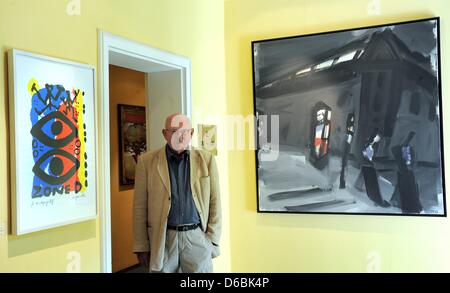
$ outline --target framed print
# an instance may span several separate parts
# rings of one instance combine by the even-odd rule
[[[257,124],[257,149],[255,155],[256,163],[258,212],[265,212],[446,216],[442,134],[442,121],[439,31],[439,17],[397,23],[252,42],[254,107]]]
[[[119,170],[120,185],[134,185],[135,168],[136,166],[138,157],[142,154],[146,152],[147,147],[146,132],[146,107],[118,104],[119,122]]]
[[[199,124],[198,127],[199,147],[204,150],[210,152],[216,156],[217,156],[217,126],[215,125],[211,125]]]
[[[12,214],[13,232],[18,235],[55,227],[95,218],[97,213],[95,120],[95,69],[90,66],[12,49],[8,52],[9,86],[10,102]]]

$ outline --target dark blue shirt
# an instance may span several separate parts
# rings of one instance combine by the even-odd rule
[[[171,193],[171,206],[168,219],[168,225],[175,226],[189,224],[200,224],[200,219],[193,199],[190,182],[190,166],[189,151],[187,150],[179,154],[172,150],[168,144],[166,146],[166,154],[169,170]]]

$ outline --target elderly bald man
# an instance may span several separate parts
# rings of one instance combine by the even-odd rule
[[[220,254],[219,243],[221,231],[221,212],[218,171],[214,157],[208,152],[188,148],[194,131],[190,121],[186,116],[176,113],[167,117],[162,133],[167,143],[163,148],[140,156],[136,167],[134,201],[134,250],[141,264],[149,267],[149,272],[181,272],[185,273],[196,272],[213,272],[212,259]]]

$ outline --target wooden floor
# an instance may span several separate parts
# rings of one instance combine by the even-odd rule
[[[148,273],[148,268],[146,268],[138,264],[138,265],[133,266],[119,271],[115,273]]]

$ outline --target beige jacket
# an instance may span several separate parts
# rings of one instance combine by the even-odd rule
[[[135,179],[134,204],[134,252],[143,252],[150,251],[150,269],[154,271],[161,271],[163,263],[167,223],[170,207],[170,200],[171,196],[169,170],[164,147],[158,150],[146,153],[139,157],[136,168]],[[214,156],[205,151],[191,149],[190,154],[190,179],[192,194],[206,237],[215,244],[219,244],[221,231],[221,208],[219,190],[219,181],[218,172]],[[212,257],[218,256],[220,252],[218,246],[212,251]]]

